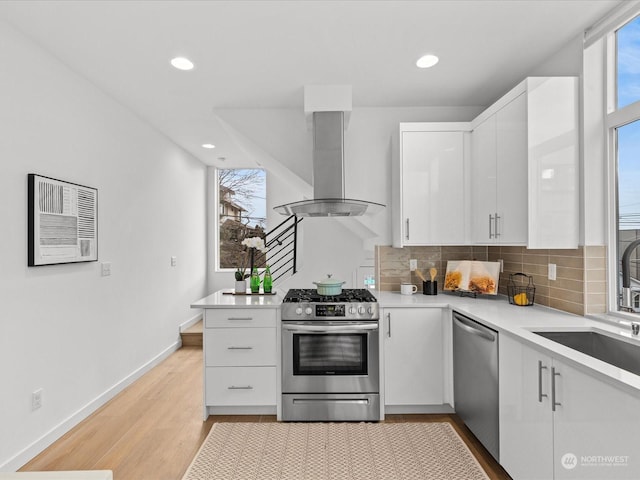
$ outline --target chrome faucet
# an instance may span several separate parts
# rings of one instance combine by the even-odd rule
[[[622,297],[620,307],[622,310],[629,311],[633,311],[633,307],[630,284],[630,256],[633,250],[640,245],[640,239],[637,239],[629,244],[624,251],[621,262],[622,264]]]

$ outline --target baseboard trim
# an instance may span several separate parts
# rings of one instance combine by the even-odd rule
[[[455,413],[454,409],[448,404],[444,404],[440,405],[384,405],[385,414],[448,414]]]
[[[189,328],[194,325],[199,321],[203,319],[203,315],[204,314],[200,313],[196,315],[179,325],[179,332],[181,333],[185,331]]]
[[[170,345],[157,355],[100,395],[91,401],[47,432],[39,438],[2,464],[0,464],[0,471],[4,471],[15,472],[40,453],[107,402],[181,347],[181,343],[180,339]]]

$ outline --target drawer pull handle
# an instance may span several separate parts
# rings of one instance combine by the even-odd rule
[[[250,321],[254,319],[251,317],[229,317],[228,320],[231,321]]]
[[[228,348],[228,350],[251,350],[254,348],[251,346],[231,346],[226,348]]]
[[[254,388],[250,385],[244,386],[233,386],[233,385],[228,387],[229,390],[251,390]]]

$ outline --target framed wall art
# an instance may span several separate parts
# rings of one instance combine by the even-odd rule
[[[28,174],[28,266],[37,266],[70,263],[98,261],[97,205],[98,197],[97,189],[35,174]]]

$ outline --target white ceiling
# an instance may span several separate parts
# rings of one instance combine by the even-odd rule
[[[74,70],[81,74],[206,163],[215,163],[215,157],[228,155],[231,148],[215,118],[216,108],[302,108],[304,84],[352,84],[354,108],[396,106],[487,106],[525,77],[529,72],[619,4],[622,0],[580,0],[316,1],[50,1],[0,1],[0,15]],[[441,62],[433,69],[419,70],[414,63],[423,53],[436,53]],[[175,56],[187,56],[197,65],[193,71],[181,72],[170,66],[169,59]],[[219,147],[210,152],[200,148],[201,143],[212,142]]]

